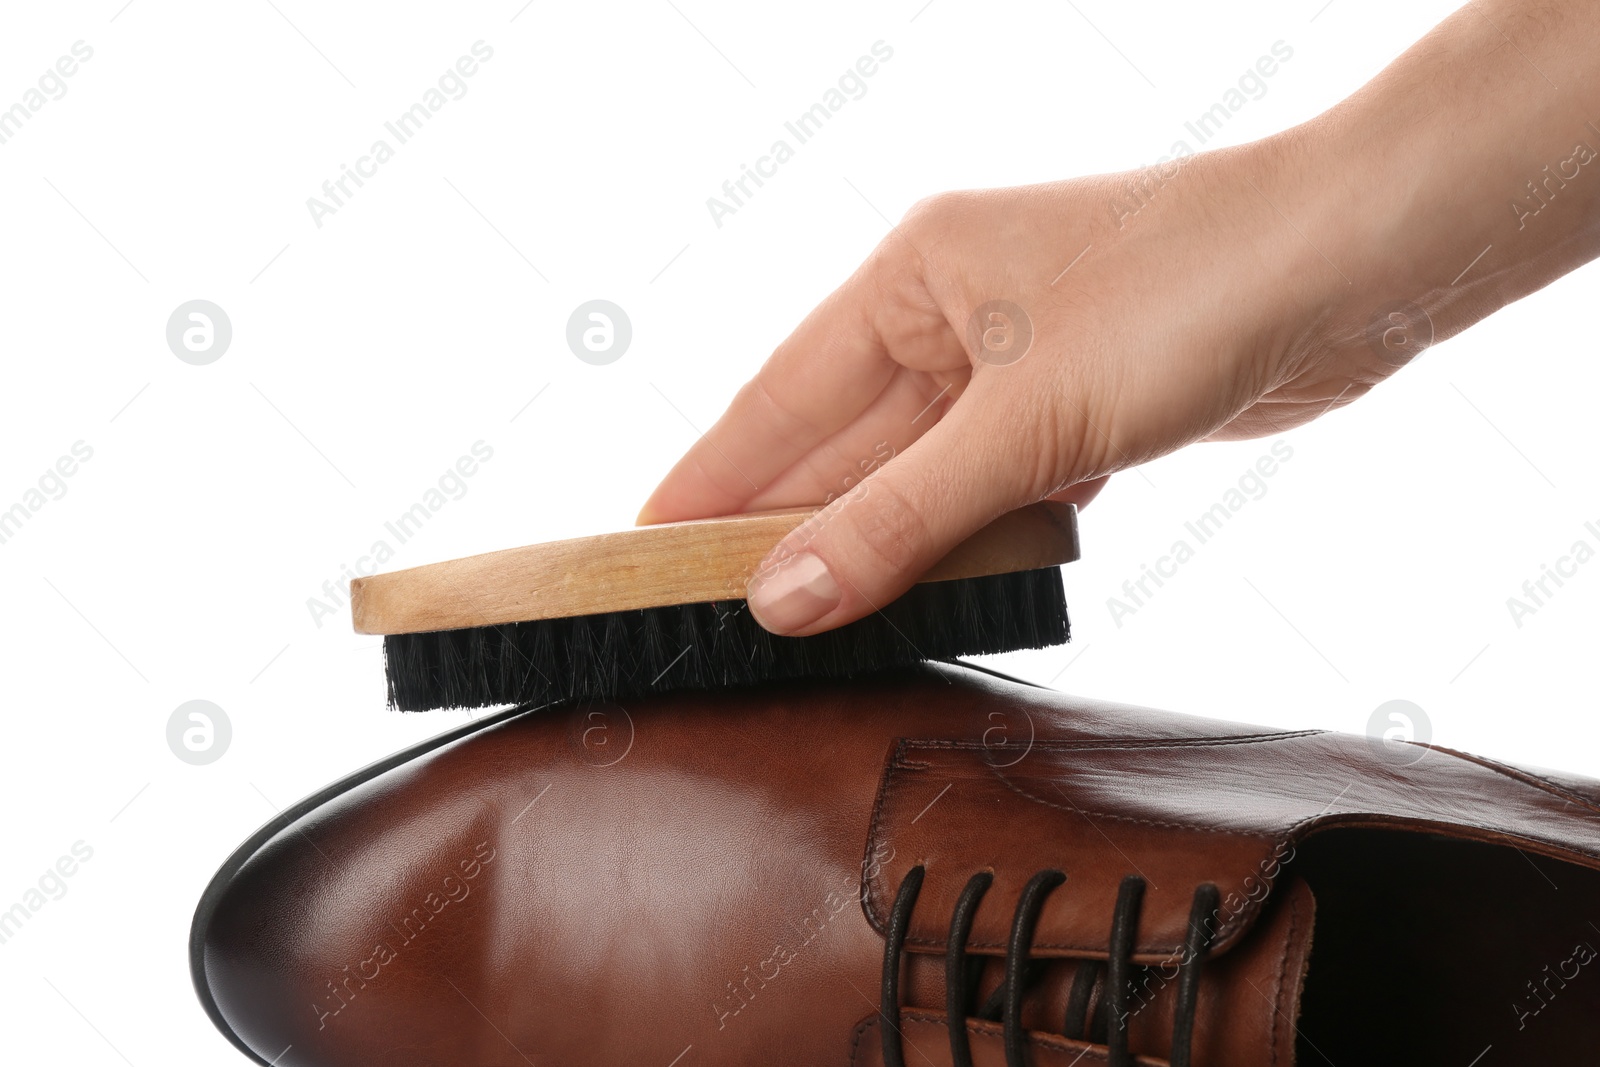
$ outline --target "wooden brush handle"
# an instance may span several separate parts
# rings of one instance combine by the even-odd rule
[[[809,507],[639,527],[612,533],[514,548],[352,580],[351,607],[355,631],[364,634],[414,633],[743,598],[750,578],[772,547],[818,512]],[[1009,513],[967,538],[920,579],[938,581],[1028,570],[1070,562],[1080,557],[1075,505],[1042,502]]]

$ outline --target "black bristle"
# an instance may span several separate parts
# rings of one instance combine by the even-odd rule
[[[390,706],[405,711],[578,700],[620,701],[669,690],[726,688],[807,677],[838,678],[929,660],[1043,647],[1068,641],[1069,627],[1060,569],[1051,567],[1029,571],[919,584],[882,610],[832,631],[804,638],[775,637],[758,625],[741,599],[456,630],[386,636],[384,644]]]

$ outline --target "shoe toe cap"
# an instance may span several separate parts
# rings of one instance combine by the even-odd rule
[[[246,843],[215,877],[198,907],[191,936],[191,967],[200,1001],[225,1036],[258,1062],[287,1067],[379,1062],[401,1052],[405,1063],[447,1063],[458,1051],[438,1007],[465,994],[450,978],[484,948],[483,890],[495,875],[493,835],[481,804],[447,801],[412,813],[374,797],[347,796]]]

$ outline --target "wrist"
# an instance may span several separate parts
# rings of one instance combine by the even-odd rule
[[[1293,223],[1302,247],[1295,290],[1316,326],[1306,343],[1343,354],[1380,378],[1434,344],[1600,254],[1600,131],[1576,103],[1593,65],[1582,45],[1600,32],[1600,21],[1586,5],[1572,5],[1537,28],[1518,18],[1516,5],[1488,5],[1502,10],[1457,12],[1350,99],[1315,119],[1254,146],[1264,191]],[[1540,70],[1570,91],[1555,91]]]

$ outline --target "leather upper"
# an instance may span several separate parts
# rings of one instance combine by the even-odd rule
[[[1501,843],[1569,863],[1600,868],[1600,787],[1432,749],[1400,761],[1366,739],[1319,732],[1279,732],[1065,696],[960,666],[933,665],[842,683],[815,683],[711,694],[679,693],[626,707],[558,707],[507,716],[431,751],[343,782],[318,803],[266,829],[224,868],[195,917],[196,981],[220,1025],[262,1061],[280,1065],[407,1064],[868,1064],[881,1055],[876,1017],[888,903],[913,865],[927,873],[909,928],[904,1036],[908,1062],[949,1063],[939,970],[956,896],[972,873],[989,869],[996,880],[977,912],[969,952],[1000,958],[1020,887],[1041,868],[1067,874],[1041,910],[1033,955],[1062,960],[1038,996],[1064,994],[1078,961],[1104,960],[1119,881],[1135,873],[1148,882],[1136,934],[1136,961],[1158,966],[1175,959],[1196,885],[1211,882],[1223,897],[1212,960],[1202,972],[1195,1064],[1239,1067],[1292,1062],[1295,1002],[1313,934],[1311,895],[1278,877],[1299,842],[1330,826],[1393,827]],[[1062,1038],[1041,1003],[1032,1042],[1036,1064],[1102,1063],[1101,1053]],[[1135,1048],[1162,1057],[1172,998],[1159,990],[1134,1023]],[[1003,1063],[992,1024],[969,1024],[976,1063]]]

